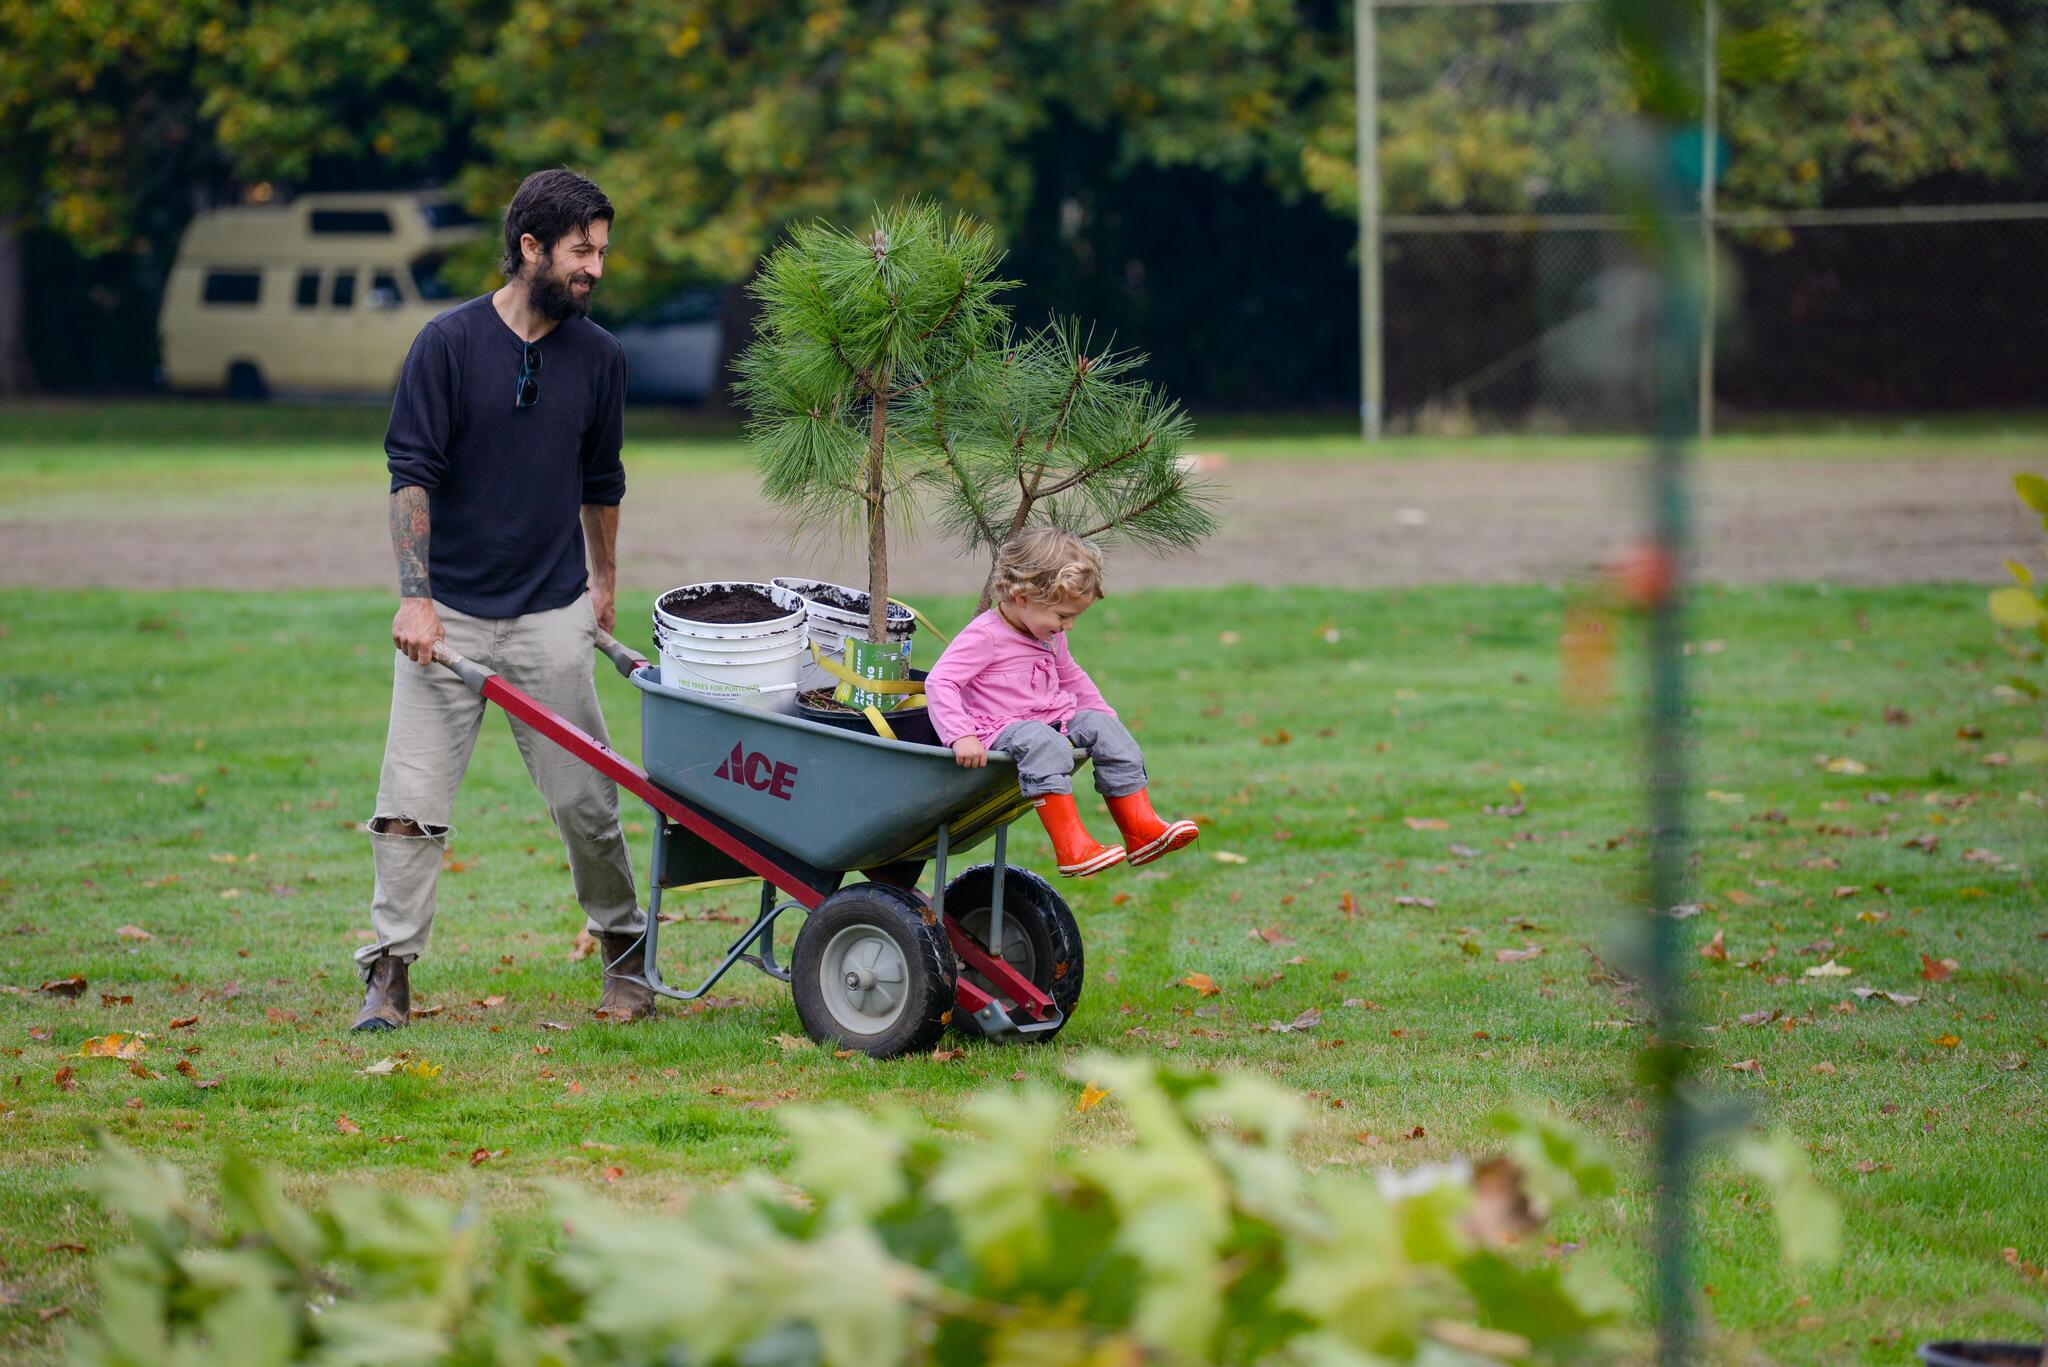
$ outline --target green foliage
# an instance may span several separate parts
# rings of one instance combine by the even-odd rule
[[[442,72],[477,25],[493,22],[496,0],[437,0],[429,5],[377,0],[341,5],[230,4],[223,0],[136,0],[62,5],[6,0],[0,6],[0,216],[22,213],[58,231],[87,253],[120,250],[135,241],[139,202],[152,197],[190,205],[190,187],[235,177],[303,181],[321,171],[348,180],[369,169],[374,184],[417,175],[461,141],[465,124]]]
[[[949,221],[927,201],[879,213],[864,235],[815,223],[800,225],[767,259],[751,289],[762,305],[759,340],[739,359],[737,392],[753,418],[747,431],[766,496],[792,513],[799,528],[866,526],[872,639],[881,639],[887,590],[886,521],[906,516],[913,498],[929,499],[936,522],[969,548],[989,552],[1028,525],[1045,524],[1162,549],[1187,549],[1214,530],[1208,493],[1179,463],[1191,425],[1178,405],[1133,377],[1142,355],[1093,350],[1077,326],[1056,324],[1019,336],[997,295],[1013,283],[997,277],[1000,257],[992,230],[964,216]]]
[[[1989,614],[2001,632],[2002,642],[2015,661],[2037,673],[2048,657],[2048,585],[2041,584],[2029,566],[2012,558],[2004,562],[2016,585],[1990,591],[1987,602]],[[2044,531],[2048,531],[2048,478],[2027,471],[2014,476],[2015,491],[2022,504],[2039,518]],[[2005,682],[2012,690],[2038,703],[2048,698],[2048,690],[2027,673],[2012,675]],[[2048,737],[2032,737],[2015,746],[2014,756],[2023,762],[2048,763]]]
[[[1369,1176],[1343,1170],[1304,1173],[1287,1149],[1304,1116],[1299,1098],[1251,1075],[1168,1072],[1146,1063],[1095,1055],[1076,1067],[1126,1113],[1128,1144],[1076,1155],[1058,1151],[1063,1105],[1045,1093],[983,1094],[966,1107],[972,1135],[942,1138],[910,1118],[819,1108],[789,1113],[801,1199],[759,1176],[694,1200],[680,1217],[625,1214],[569,1187],[553,1196],[560,1236],[549,1246],[487,1245],[476,1223],[439,1202],[338,1190],[311,1214],[285,1201],[273,1177],[240,1159],[223,1165],[218,1222],[185,1200],[177,1177],[106,1139],[89,1185],[137,1236],[102,1263],[103,1314],[72,1337],[73,1364],[641,1362],[883,1364],[910,1362],[1298,1362],[1598,1361],[1619,1351],[1627,1296],[1584,1254],[1560,1266],[1525,1249],[1549,1197],[1532,1197],[1521,1158]],[[1562,1205],[1605,1162],[1555,1120],[1523,1117],[1503,1125]]]

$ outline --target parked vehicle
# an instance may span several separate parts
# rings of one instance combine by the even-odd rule
[[[197,215],[183,236],[162,303],[159,318],[164,373],[169,387],[258,399],[276,391],[382,395],[393,390],[406,353],[423,324],[454,303],[454,293],[438,275],[449,250],[480,231],[460,207],[431,192],[309,194],[284,205],[226,207]]]
[[[626,355],[628,398],[632,400],[694,403],[704,401],[717,386],[721,347],[718,292],[696,288],[676,294],[649,309],[607,327],[620,342]]]

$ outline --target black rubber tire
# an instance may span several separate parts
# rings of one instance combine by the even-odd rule
[[[269,388],[259,367],[251,361],[237,361],[229,366],[226,379],[226,391],[229,398],[238,401],[259,401],[269,397]]]
[[[887,1059],[932,1049],[942,1037],[954,1010],[956,963],[948,938],[921,898],[903,889],[866,881],[833,893],[807,916],[796,938],[791,969],[791,989],[799,1019],[808,1035],[819,1044],[859,1050],[873,1058]],[[858,926],[875,929],[893,943],[904,961],[905,989],[902,1011],[884,1028],[865,1034],[836,1019],[820,969],[827,949],[841,932]]]
[[[1006,941],[1011,938],[1011,927],[1023,932],[1030,945],[1030,970],[1024,975],[1049,996],[1065,1018],[1058,1029],[1021,1036],[1025,1040],[1042,1044],[1057,1035],[1072,1018],[1082,994],[1085,966],[1081,934],[1068,906],[1051,884],[1030,870],[1011,865],[1005,868],[1004,916]],[[993,882],[993,864],[972,867],[947,884],[944,905],[945,916],[984,949]],[[970,1021],[954,1021],[955,1028],[966,1034],[979,1034]],[[968,980],[988,992],[990,985],[969,971]],[[1007,1003],[1007,996],[991,993]]]

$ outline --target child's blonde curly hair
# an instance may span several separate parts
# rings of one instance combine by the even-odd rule
[[[992,585],[994,599],[1001,602],[1017,592],[1040,604],[1055,603],[1074,596],[1096,601],[1107,597],[1102,583],[1103,561],[1100,551],[1079,536],[1053,527],[1038,527],[1023,532],[1006,541],[998,551]]]

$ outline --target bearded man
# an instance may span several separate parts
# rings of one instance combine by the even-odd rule
[[[625,481],[621,457],[625,366],[620,344],[587,316],[608,248],[614,209],[599,187],[570,170],[541,171],[524,180],[504,213],[504,286],[439,315],[420,332],[403,366],[385,442],[391,479],[389,515],[399,583],[390,725],[374,814],[367,827],[374,845],[373,940],[354,955],[367,988],[354,1030],[400,1029],[409,1021],[409,967],[426,948],[453,803],[482,723],[485,701],[432,659],[437,641],[499,674],[593,737],[608,740],[593,681],[595,633],[614,627],[616,535]],[[608,965],[624,963],[646,927],[619,822],[615,784],[514,719],[513,737],[563,839],[578,901]],[[653,1014],[653,995],[644,984],[617,977],[607,967],[599,1017],[624,1022]]]

